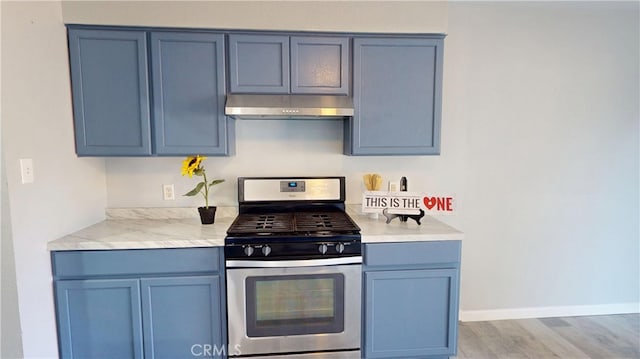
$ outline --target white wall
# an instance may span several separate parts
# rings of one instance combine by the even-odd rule
[[[47,242],[103,219],[106,202],[105,160],[88,158],[78,159],[74,152],[69,76],[65,29],[62,21],[61,4],[57,2],[2,2],[2,116],[3,154],[5,159],[18,289],[18,295],[24,354],[25,358],[49,358],[57,356],[57,349],[54,318],[50,258],[46,246]],[[20,184],[19,158],[33,158],[35,179],[33,184]]]
[[[4,156],[0,153],[0,224],[0,236],[1,241],[0,246],[0,358],[7,359],[21,358],[23,355],[18,299],[14,248],[11,227],[7,183],[4,173]]]
[[[415,190],[460,191],[462,180],[459,175],[462,163],[461,159],[463,144],[450,129],[457,125],[454,120],[444,124],[443,148],[441,156],[423,157],[404,156],[400,157],[350,157],[342,154],[342,121],[334,120],[242,120],[236,122],[237,155],[230,157],[208,157],[204,163],[209,177],[224,178],[228,181],[214,188],[215,205],[237,206],[237,176],[300,176],[345,175],[347,179],[347,203],[360,203],[363,189],[362,174],[379,172],[385,179],[399,181],[401,176],[406,175],[409,179],[409,188]],[[160,207],[164,206],[191,207],[202,205],[202,196],[188,197],[176,196],[176,201],[163,201],[162,196],[162,184],[174,184],[178,195],[189,192],[197,181],[195,178],[181,177],[180,170],[183,158],[108,158],[107,164],[108,207]]]
[[[439,33],[446,32],[447,22],[447,1],[441,1],[237,1],[120,1],[116,2],[102,1],[72,1],[63,1],[63,14],[65,23],[187,27],[197,27],[227,29],[314,30],[388,32],[430,32]]]
[[[449,8],[449,34],[446,52],[445,100],[448,108],[456,107],[466,124],[466,201],[464,223],[467,239],[464,244],[461,306],[467,319],[477,319],[564,313],[579,313],[622,310],[638,310],[640,277],[639,194],[639,41],[639,3],[579,3],[452,3]]]
[[[0,116],[0,358],[4,358],[8,359],[19,358],[23,357],[22,346],[22,342],[18,304],[17,286],[15,266],[15,259],[11,227],[8,194],[4,156],[2,152],[2,116]],[[0,5],[0,27],[2,18],[2,8]],[[2,61],[1,48],[0,49],[0,69]],[[0,114],[2,113],[1,100],[0,102]]]

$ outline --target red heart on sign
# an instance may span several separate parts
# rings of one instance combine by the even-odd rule
[[[423,201],[427,209],[430,210],[435,206],[437,201],[436,197],[425,197],[424,196]]]

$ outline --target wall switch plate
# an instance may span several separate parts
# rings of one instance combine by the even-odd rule
[[[174,185],[172,184],[166,184],[164,185],[163,186],[163,196],[164,200],[175,200]]]
[[[22,184],[33,183],[34,181],[34,176],[33,163],[32,159],[20,159],[21,177]]]
[[[394,192],[399,191],[399,182],[389,181],[388,189],[390,192]]]

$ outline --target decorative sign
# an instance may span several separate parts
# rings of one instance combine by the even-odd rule
[[[455,202],[453,196],[445,196],[421,193],[409,192],[368,191],[364,191],[362,201],[362,212],[367,213],[379,213],[386,209],[388,213],[399,214],[416,214],[420,213],[420,209],[424,210],[426,213],[437,214],[453,213]]]

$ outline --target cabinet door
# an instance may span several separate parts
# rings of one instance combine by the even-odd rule
[[[440,154],[440,133],[443,43],[442,39],[355,38],[354,43],[354,87],[353,91],[355,115],[346,128],[345,138],[347,154],[358,155],[427,155]]]
[[[431,269],[431,270],[365,271],[365,293],[364,356],[369,359],[374,358],[394,358],[455,355],[457,342],[458,269]]]
[[[218,358],[226,343],[224,316],[222,311],[221,298],[222,293],[220,275],[186,277],[141,279],[145,348],[145,358],[169,358],[190,358],[194,356],[201,355],[206,348],[210,348],[210,354]]]
[[[89,30],[73,28],[68,31],[76,146],[77,155],[85,156],[151,155],[146,34],[140,31]]]
[[[349,38],[345,37],[291,37],[291,93],[312,94],[328,94],[347,95],[349,91]]]
[[[289,93],[290,87],[290,79],[289,36],[254,35],[232,34],[229,37],[229,49],[230,91],[234,93]]]
[[[232,124],[224,115],[225,88],[224,67],[224,34],[196,33],[153,32],[151,36],[151,53],[153,80],[154,128],[155,152],[160,155],[190,155],[195,154],[224,155],[229,154]]]
[[[65,358],[142,358],[142,326],[140,306],[140,292],[138,280],[134,279],[107,279],[103,280],[64,280],[55,282],[55,290],[60,357]]]

